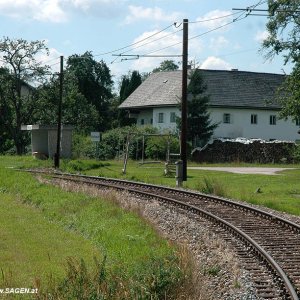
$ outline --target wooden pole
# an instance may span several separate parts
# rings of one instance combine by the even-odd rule
[[[187,81],[188,59],[188,19],[183,19],[183,40],[182,63],[182,92],[181,115],[181,150],[182,170],[182,180],[187,182]]]
[[[57,135],[57,139],[56,152],[54,156],[54,160],[55,168],[59,168],[60,164],[60,158],[61,138],[61,130],[62,110],[62,106],[63,86],[63,56],[60,56],[60,87],[59,94],[58,113],[58,118]]]

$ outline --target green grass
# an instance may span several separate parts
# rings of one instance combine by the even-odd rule
[[[201,164],[204,166],[231,166],[249,167],[253,166],[258,167],[278,167],[297,168],[294,170],[288,170],[281,172],[277,175],[237,174],[226,172],[202,170],[188,170],[188,180],[184,183],[184,187],[205,192],[207,187],[206,182],[211,183],[217,194],[222,196],[268,207],[280,211],[282,211],[296,215],[300,215],[300,165],[287,164],[265,165],[237,163],[231,164]],[[85,167],[81,173],[92,175],[127,179],[171,186],[175,186],[175,178],[163,176],[164,164],[149,164],[141,165],[134,161],[129,161],[126,175],[122,175],[123,161],[110,161],[104,163],[98,168],[91,168]],[[28,158],[27,162],[21,159],[15,165],[24,166],[31,164],[38,165],[38,162]],[[75,172],[71,167],[74,162],[64,161],[61,165],[62,169]],[[81,161],[80,164],[86,165],[93,164],[93,161]],[[262,193],[255,193],[259,187]],[[188,165],[202,166],[198,164],[192,163]],[[43,164],[48,162],[39,162]]]
[[[40,282],[42,291],[52,291],[56,297],[68,296],[64,293],[69,293],[69,297],[74,299],[83,297],[80,293],[86,289],[92,294],[98,292],[100,286],[104,295],[115,295],[132,297],[157,298],[170,291],[181,279],[182,273],[175,249],[164,240],[150,227],[134,213],[125,211],[120,208],[113,201],[108,201],[78,193],[66,192],[57,187],[40,183],[30,174],[16,171],[10,168],[37,167],[51,166],[51,162],[34,160],[30,157],[7,157],[0,157],[0,268],[4,270],[5,275],[0,286],[36,286]],[[99,264],[94,265],[93,259],[96,255],[100,264],[105,257],[104,274],[105,285],[99,282]],[[100,164],[101,168],[111,168],[106,164]],[[96,164],[89,163],[93,171]],[[120,289],[124,289],[124,295],[120,294]],[[71,264],[68,257],[74,257]],[[69,273],[65,274],[67,265]],[[77,294],[70,296],[75,290]],[[80,260],[84,259],[83,265]],[[73,286],[77,285],[78,289]]]
[[[296,215],[300,215],[300,165],[283,165],[285,164],[276,165],[226,164],[209,165],[205,163],[205,166],[233,166],[278,167],[297,168],[294,170],[288,170],[281,172],[277,175],[237,174],[226,172],[202,170],[188,170],[188,180],[184,183],[184,187],[205,192],[207,187],[207,182],[212,184],[216,194],[222,196],[268,207],[280,211],[282,211]],[[163,176],[164,164],[150,164],[140,165],[136,162],[132,161],[128,163],[126,176],[121,171],[123,166],[121,161],[110,161],[109,165],[103,166],[98,169],[91,169],[84,172],[85,174],[101,176],[114,177],[159,184],[170,186],[175,186],[175,178]],[[262,193],[255,193],[259,187]]]

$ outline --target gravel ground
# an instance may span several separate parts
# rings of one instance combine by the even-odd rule
[[[280,175],[280,173],[277,173],[286,170],[291,170],[296,168],[281,168],[261,167],[188,167],[189,170],[201,170],[220,171],[233,173],[244,174],[249,174],[270,175]]]
[[[248,272],[241,267],[237,256],[231,248],[218,235],[214,233],[213,226],[209,226],[206,221],[195,215],[161,204],[154,200],[150,200],[140,199],[126,193],[117,193],[109,191],[102,191],[87,186],[83,187],[69,183],[55,182],[62,187],[68,190],[85,192],[94,196],[98,196],[112,200],[120,205],[124,208],[136,212],[154,226],[161,235],[180,247],[182,255],[187,255],[191,264],[192,274],[192,281],[189,287],[188,296],[183,299],[188,300],[214,300],[218,299],[227,300],[258,300]]]

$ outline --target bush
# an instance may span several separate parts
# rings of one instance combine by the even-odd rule
[[[64,162],[64,164],[63,168],[69,172],[80,172],[89,170],[96,169],[106,166],[108,166],[111,164],[107,163],[102,163],[104,162],[89,160],[91,161],[72,160],[73,161],[68,161]]]
[[[141,158],[142,154],[142,134],[156,133],[157,129],[150,127],[144,126],[146,127],[137,127],[134,125],[129,126],[113,129],[108,131],[103,134],[102,139],[99,146],[99,152],[98,159],[113,159],[120,155],[124,154],[126,145],[127,137],[130,132],[130,137],[129,158],[134,159]]]
[[[294,162],[298,163],[299,161],[300,163],[300,145],[297,145],[294,150],[292,154],[292,156],[294,160]]]
[[[149,137],[146,141],[146,147],[145,154],[147,158],[160,159],[166,159],[167,150],[168,146],[168,136],[152,136],[154,137]],[[177,138],[173,136],[171,136],[170,141],[170,152],[173,153],[179,153],[179,142]]]
[[[134,125],[120,128],[116,128],[108,131],[102,134],[102,140],[97,144],[92,142],[89,136],[85,136],[78,134],[74,134],[73,139],[73,158],[95,158],[103,160],[108,160],[116,158],[118,155],[123,156],[126,150],[126,146],[128,134],[130,135],[129,153],[129,158],[134,159],[142,159],[142,145],[143,135],[145,135],[144,158],[166,159],[168,136],[147,136],[147,134],[158,134],[158,129],[151,126],[137,127]],[[170,152],[177,153],[179,152],[179,144],[178,140],[175,136],[171,136],[170,143]]]

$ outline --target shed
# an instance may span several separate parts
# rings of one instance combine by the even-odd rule
[[[32,155],[42,158],[42,157],[53,158],[56,152],[57,140],[57,125],[40,125],[22,125],[21,130],[27,131],[31,131],[31,135]],[[72,135],[72,131],[74,127],[70,125],[62,125],[61,130],[62,134],[61,137],[61,141],[60,158],[71,158]]]

